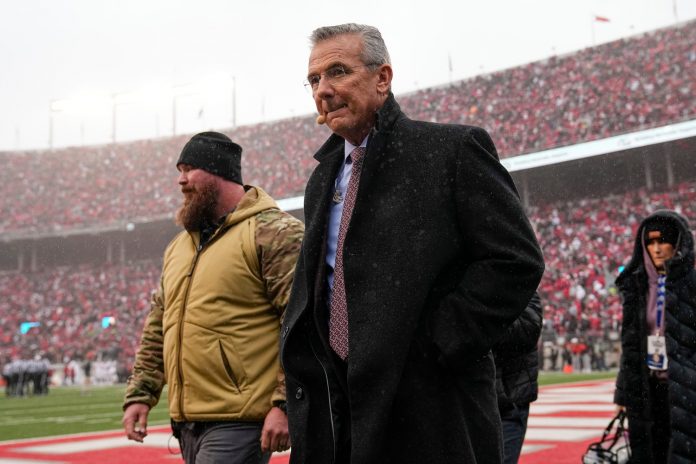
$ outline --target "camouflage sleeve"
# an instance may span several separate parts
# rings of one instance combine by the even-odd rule
[[[128,378],[124,401],[123,410],[131,403],[145,403],[152,408],[158,403],[165,381],[164,374],[162,321],[164,308],[162,298],[162,290],[160,285],[159,290],[153,293],[150,312],[145,323],[134,365],[132,375]]]
[[[282,324],[285,309],[288,303],[295,267],[299,254],[304,233],[304,224],[289,214],[278,210],[268,210],[263,212],[257,217],[256,240],[257,251],[261,265],[261,271],[265,284],[267,294],[274,308],[279,312],[279,325]],[[278,384],[273,394],[272,401],[285,400],[286,396],[285,385],[285,376],[281,369],[278,374]]]

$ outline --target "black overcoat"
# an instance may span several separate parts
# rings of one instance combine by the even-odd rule
[[[508,329],[506,333],[493,349],[496,371],[496,385],[499,410],[502,412],[511,409],[516,405],[523,406],[535,401],[538,396],[538,384],[539,360],[538,343],[542,327],[542,308],[539,296],[536,292],[521,315]]]
[[[642,222],[638,230],[632,258],[616,282],[623,298],[622,353],[614,402],[627,407],[633,463],[651,463],[652,432],[651,399],[648,381],[649,369],[646,364],[647,350],[647,324],[646,319],[647,277],[643,262],[643,232],[646,221],[659,217],[672,222],[678,226],[680,234],[674,257],[667,262],[665,335],[668,358],[668,401],[670,409],[671,432],[668,463],[673,464],[696,463],[696,272],[694,268],[694,243],[692,234],[685,219],[672,211],[661,210],[656,212]]]
[[[349,317],[349,354],[346,389],[350,408],[351,464],[497,463],[500,459],[500,421],[496,405],[491,347],[526,306],[543,273],[543,258],[509,173],[499,163],[493,143],[484,129],[413,121],[405,117],[391,94],[377,114],[377,122],[369,137],[357,198],[344,246],[344,267]],[[328,376],[326,330],[321,323],[326,304],[321,303],[325,280],[324,249],[329,207],[336,177],[344,157],[344,139],[333,134],[315,156],[319,163],[307,184],[305,195],[305,236],[281,333],[281,355],[286,375],[293,464],[325,464],[335,462],[335,432]]]

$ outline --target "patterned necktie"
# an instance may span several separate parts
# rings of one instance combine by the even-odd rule
[[[344,199],[344,204],[339,227],[334,272],[334,279],[330,305],[329,332],[330,347],[344,360],[348,357],[348,314],[343,265],[343,245],[355,202],[365,151],[365,147],[356,147],[349,156],[352,161],[352,170]]]

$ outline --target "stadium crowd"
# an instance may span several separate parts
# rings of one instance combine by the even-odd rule
[[[590,365],[602,367],[604,355],[593,351],[591,341],[606,340],[609,334],[618,332],[622,313],[620,300],[613,284],[620,268],[631,255],[634,234],[642,218],[658,208],[674,209],[696,224],[696,182],[682,183],[669,191],[647,192],[643,189],[603,198],[551,203],[530,209],[530,218],[536,230],[546,261],[546,271],[539,290],[544,307],[545,332],[565,341],[549,368],[558,368],[567,363],[575,364],[578,370]],[[102,359],[116,360],[121,367],[132,360],[142,326],[149,309],[150,296],[159,279],[159,262],[139,261],[124,265],[83,266],[47,269],[34,273],[0,273],[0,364],[15,358],[30,358],[40,353],[54,363],[66,358],[84,359],[88,352],[98,353]],[[40,326],[32,328],[24,335],[19,332],[20,324],[26,321],[42,321]],[[103,327],[103,317],[114,317],[115,326]],[[599,344],[597,350],[609,349]]]
[[[590,198],[572,202],[562,202],[534,207],[530,212],[530,219],[535,227],[546,260],[546,270],[539,292],[544,303],[544,323],[557,334],[571,336],[605,334],[610,331],[619,331],[622,314],[622,304],[614,286],[614,279],[632,254],[633,239],[640,221],[655,210],[663,208],[672,209],[687,217],[692,224],[696,223],[696,183],[688,181],[664,192],[648,192],[643,189],[602,198]]]
[[[433,121],[472,124],[484,127],[490,132],[503,158],[696,118],[696,80],[688,77],[696,74],[696,20],[681,25],[602,45],[577,52],[401,96],[397,98],[406,113],[415,118]],[[7,160],[0,172],[0,233],[50,232],[109,226],[169,215],[180,200],[172,165],[188,135],[91,147],[74,147],[54,151],[14,152],[0,154]],[[321,145],[329,132],[317,128],[313,117],[298,117],[241,127],[226,132],[245,148],[243,166],[245,182],[262,186],[278,199],[302,194],[306,180],[315,162],[310,155]]]
[[[33,273],[0,273],[0,364],[6,364],[14,360],[31,358],[41,356],[54,363],[69,359],[87,359],[94,356],[117,361],[119,365],[131,363],[149,305],[150,297],[159,277],[159,264],[153,261],[141,261],[123,265],[64,267],[48,269]],[[23,322],[40,322],[38,326],[30,328],[25,334],[21,333],[20,327]]]
[[[696,21],[680,27],[666,29],[637,37],[619,40],[564,56],[556,57],[454,83],[450,86],[425,89],[401,100],[406,113],[415,118],[440,122],[478,125],[490,130],[501,156],[506,157],[603,138],[694,118],[696,114],[696,82],[688,76],[696,73]]]
[[[696,80],[687,76],[696,74],[696,21],[570,54],[399,97],[406,114],[419,119],[480,125],[491,131],[502,158],[696,118]],[[620,329],[622,306],[613,283],[619,269],[631,255],[632,238],[641,219],[658,208],[672,208],[696,224],[696,181],[664,192],[633,191],[603,198],[536,205],[528,211],[546,258],[546,272],[539,290],[544,306],[544,333],[565,341],[562,347],[544,344],[546,368],[555,369],[565,365],[603,367],[605,345],[595,343]],[[54,232],[107,226],[171,215],[181,201],[173,165],[188,135],[152,140],[41,152],[1,153],[8,160],[0,174],[0,233]],[[85,359],[89,352],[117,362],[119,371],[128,372],[159,273],[159,262],[142,260],[124,265],[113,265],[46,268],[37,272],[0,273],[0,361],[9,376],[14,360],[42,357],[53,363],[66,359]],[[310,154],[322,143],[329,131],[317,128],[313,117],[300,117],[236,128],[227,133],[245,147],[243,170],[246,182],[263,186],[277,199],[301,194],[314,161]],[[22,335],[21,322],[41,321]],[[103,325],[104,317],[114,317],[115,325]]]

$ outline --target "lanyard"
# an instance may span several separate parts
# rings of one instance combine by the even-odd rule
[[[666,298],[665,285],[666,279],[666,275],[661,275],[658,277],[657,286],[656,313],[656,330],[658,334],[663,324],[663,319],[665,307]]]

